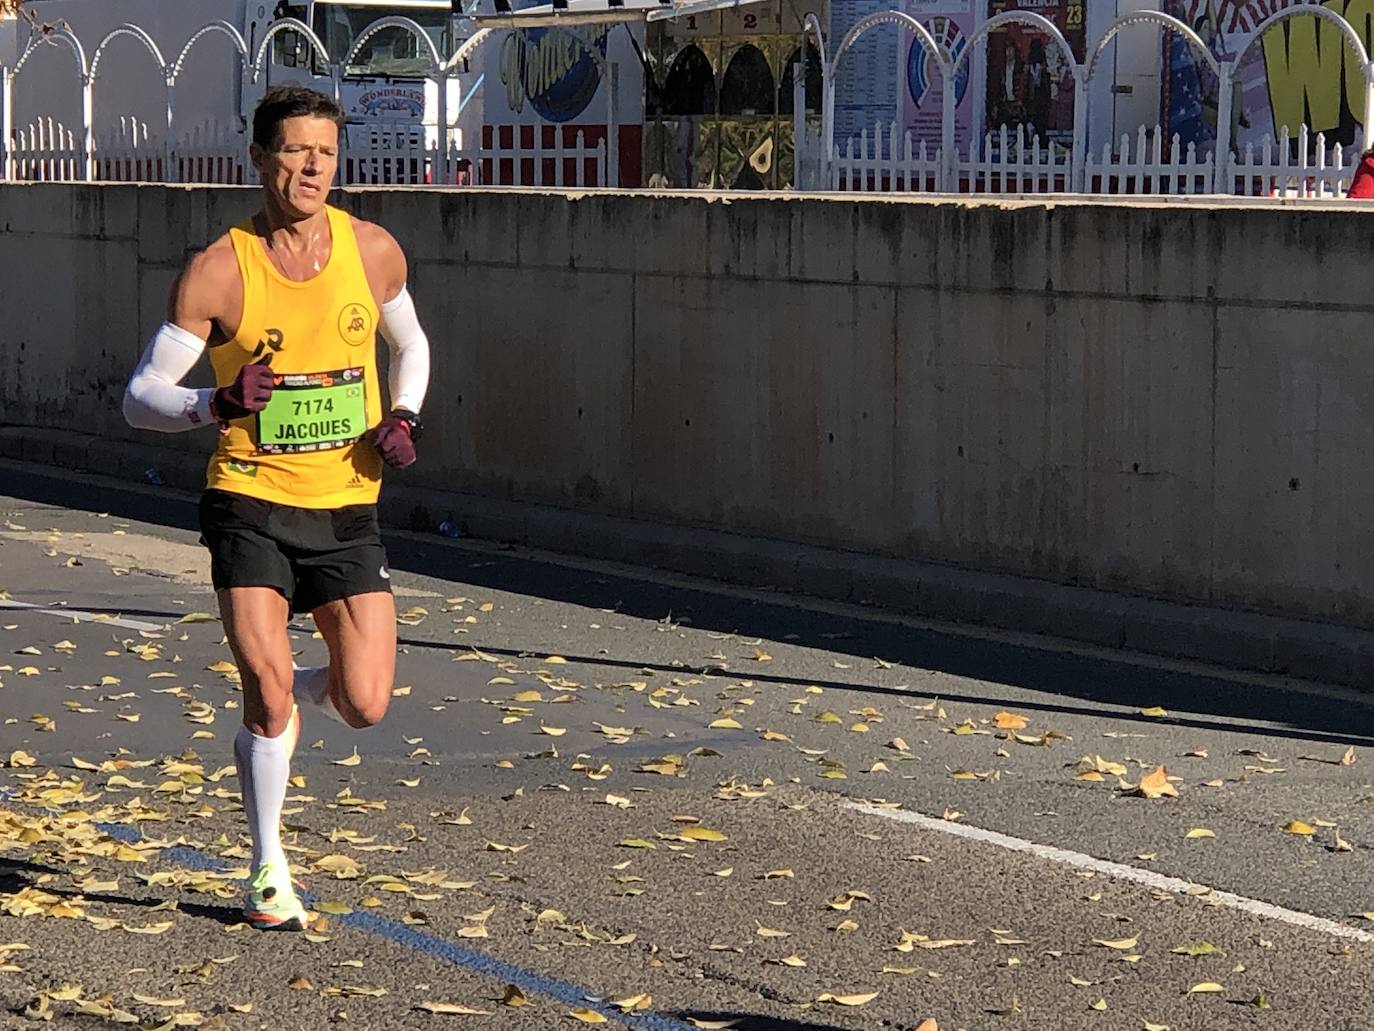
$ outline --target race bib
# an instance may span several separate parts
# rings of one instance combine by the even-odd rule
[[[331,372],[285,375],[279,378],[268,404],[258,415],[258,454],[284,454],[314,452],[346,447],[360,438],[367,429],[363,369],[356,367]]]

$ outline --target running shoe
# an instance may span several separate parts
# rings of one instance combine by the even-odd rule
[[[259,930],[281,930],[304,931],[310,926],[310,915],[298,898],[288,868],[277,864],[269,864],[262,867],[252,880],[250,890],[245,897],[244,908],[245,918],[250,925]]]

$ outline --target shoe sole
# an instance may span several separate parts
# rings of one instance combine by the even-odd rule
[[[261,913],[244,913],[245,919],[253,929],[268,931],[291,931],[300,932],[308,929],[310,921],[308,915],[302,917],[292,916],[285,919]]]

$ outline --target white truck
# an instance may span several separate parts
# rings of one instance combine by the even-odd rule
[[[248,45],[250,66],[269,25],[286,16],[307,23],[324,44],[331,62],[342,62],[363,30],[383,17],[404,16],[421,25],[444,60],[455,51],[464,19],[454,14],[451,0],[56,0],[26,0],[22,7],[33,23],[23,18],[0,21],[0,63],[12,70],[43,25],[69,29],[81,42],[89,65],[102,39],[121,24],[134,24],[147,31],[167,62],[176,62],[186,44],[201,27],[221,19],[234,27]],[[315,53],[302,32],[278,32],[256,82],[249,67],[243,74],[230,40],[219,34],[204,35],[190,50],[174,93],[174,123],[177,136],[201,127],[244,129],[256,102],[269,85],[295,80],[331,92],[330,68]],[[438,87],[428,76],[429,61],[416,38],[400,28],[387,28],[374,35],[342,70],[340,97],[352,128],[385,125],[397,132],[422,133],[432,144],[437,135]],[[165,123],[166,91],[161,71],[145,46],[127,35],[113,39],[100,55],[93,87],[93,129],[98,137],[136,120],[156,137]],[[70,49],[59,43],[37,47],[14,82],[13,126],[20,131],[40,117],[54,119],[71,129],[81,124],[80,79]],[[450,126],[481,125],[481,77],[459,68],[448,82],[447,111]]]

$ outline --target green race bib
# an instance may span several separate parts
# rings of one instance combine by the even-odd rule
[[[258,454],[285,454],[314,452],[346,447],[361,437],[367,428],[363,368],[356,367],[329,372],[278,376],[269,404],[258,414]]]

